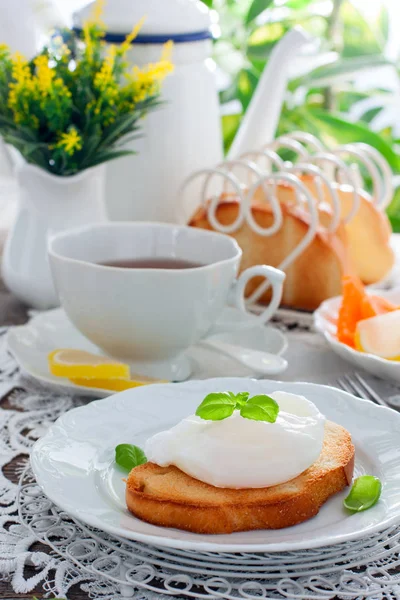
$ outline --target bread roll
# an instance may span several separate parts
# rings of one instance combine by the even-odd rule
[[[347,234],[349,256],[355,271],[365,285],[376,283],[385,278],[393,267],[395,259],[394,253],[390,245],[390,238],[392,231],[387,215],[376,207],[365,192],[359,191],[360,199],[360,205],[356,215],[344,226]],[[336,186],[341,206],[341,218],[344,219],[351,211],[354,199],[352,188],[343,186]],[[315,179],[311,176],[302,176],[301,179],[315,197],[317,193],[315,183]],[[323,188],[325,202],[330,203],[332,198],[324,184]]]
[[[285,270],[287,275],[284,287],[282,303],[289,307],[308,310],[314,310],[326,299],[339,294],[341,290],[341,279],[344,273],[353,273],[346,249],[346,233],[343,226],[339,226],[337,233],[329,233],[325,227],[320,226],[313,241],[297,259]],[[245,222],[238,231],[231,234],[243,250],[241,270],[263,263],[278,267],[293,250],[307,233],[309,226],[309,218],[307,211],[289,202],[282,202],[283,224],[277,233],[268,237],[259,235]],[[232,223],[238,215],[239,203],[235,198],[225,196],[219,203],[216,213],[217,220],[224,225]],[[271,226],[275,218],[269,204],[255,201],[252,207],[253,217],[260,226],[265,228]],[[191,226],[212,230],[205,207],[200,207],[190,222]],[[320,222],[328,223],[332,217],[332,211],[328,207],[319,209]],[[250,295],[263,280],[255,277],[248,285],[245,294]],[[279,185],[277,190],[278,196],[286,194],[286,186]],[[268,302],[270,298],[270,291],[261,297],[261,302]]]

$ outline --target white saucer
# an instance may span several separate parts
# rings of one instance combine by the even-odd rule
[[[61,391],[79,392],[87,396],[99,398],[108,396],[113,392],[97,389],[90,389],[72,384],[68,379],[55,377],[49,372],[47,357],[52,350],[59,348],[68,348],[81,349],[100,354],[99,350],[72,325],[62,308],[43,312],[35,316],[25,325],[10,328],[7,335],[8,347],[22,370],[36,379]],[[219,376],[231,376],[248,377],[258,375],[230,358],[210,349],[198,347],[193,347],[187,351],[186,356],[192,363],[192,372],[191,379],[203,379]],[[246,345],[253,348],[274,354],[280,355],[287,349],[287,340],[283,333],[273,327],[257,325],[237,334],[234,343]],[[226,308],[223,313],[218,323],[237,321],[246,321],[251,322],[255,317],[245,315],[235,308]]]
[[[65,413],[34,446],[31,456],[31,464],[38,483],[49,498],[74,518],[112,534],[158,546],[216,552],[258,552],[287,551],[314,548],[362,538],[400,522],[400,414],[330,387],[306,383],[292,383],[234,378],[220,378],[203,381],[194,381],[178,384],[161,384],[157,387],[145,386],[124,392]],[[125,507],[125,485],[121,479],[126,475],[114,464],[114,448],[121,443],[131,443],[140,446],[154,433],[169,428],[193,412],[208,393],[220,390],[249,391],[252,395],[280,390],[304,395],[313,402],[327,418],[344,426],[350,431],[356,450],[355,475],[370,474],[379,477],[382,482],[382,497],[375,506],[364,512],[351,514],[342,507],[346,490],[329,499],[317,516],[297,526],[279,530],[242,532],[228,535],[203,535],[151,525],[131,515]]]

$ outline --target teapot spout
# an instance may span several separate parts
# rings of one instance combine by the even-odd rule
[[[297,54],[300,48],[311,41],[310,36],[301,28],[295,27],[285,35],[274,48],[258,84],[255,92],[228,154],[228,159],[233,159],[273,141],[281,112],[287,85],[289,61]]]

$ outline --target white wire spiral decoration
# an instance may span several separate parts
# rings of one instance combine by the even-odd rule
[[[179,596],[207,600],[227,600],[333,600],[337,598],[352,600],[395,600],[400,595],[400,578],[395,571],[400,559],[399,551],[400,529],[396,526],[363,539],[310,550],[269,553],[217,553],[163,548],[123,539],[89,527],[71,518],[46,498],[35,481],[29,467],[22,474],[18,489],[17,504],[21,522],[35,538],[51,548],[57,558],[75,566],[83,580],[85,572],[88,580],[94,580],[98,588],[110,589],[114,600],[127,600],[133,597],[150,600]]]
[[[305,250],[312,242],[321,224],[319,220],[318,208],[328,200],[332,211],[331,219],[325,230],[333,235],[341,224],[349,223],[358,213],[362,198],[371,202],[382,212],[390,202],[393,195],[393,177],[390,167],[383,156],[375,149],[364,143],[345,144],[329,151],[315,136],[304,132],[294,132],[278,138],[271,143],[241,156],[237,159],[224,162],[213,168],[196,171],[183,184],[180,194],[180,207],[184,206],[190,186],[196,181],[202,181],[200,192],[200,203],[206,211],[208,220],[212,228],[221,233],[234,234],[246,223],[258,235],[268,237],[277,233],[283,225],[282,207],[277,194],[278,185],[287,184],[293,191],[296,204],[306,208],[309,219],[308,231],[298,244],[277,267],[283,270],[287,269]],[[263,195],[263,204],[270,206],[273,222],[269,227],[262,227],[253,216],[253,199],[261,188]],[[222,198],[232,196],[238,203],[238,213],[233,223],[223,224],[218,219],[217,214]],[[352,195],[352,204],[348,213],[342,216],[339,194],[341,188]],[[268,282],[264,282],[249,298],[249,302],[256,302],[269,287]],[[301,180],[301,175],[311,175],[315,188],[314,195]],[[283,149],[291,151],[295,156],[294,161],[284,161],[277,152]],[[368,184],[372,185],[372,193],[367,194]],[[223,184],[217,190],[216,180]]]

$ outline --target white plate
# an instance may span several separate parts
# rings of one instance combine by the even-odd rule
[[[31,457],[32,468],[39,484],[47,496],[68,513],[79,520],[113,534],[159,546],[207,551],[242,552],[281,551],[318,547],[360,538],[400,522],[400,414],[357,398],[334,388],[306,383],[284,383],[235,378],[221,378],[211,380],[141,387],[72,410],[63,415],[34,446]],[[194,411],[206,394],[216,390],[248,391],[253,394],[265,392],[269,393],[278,389],[305,395],[330,419],[344,426],[351,432],[356,449],[355,475],[371,474],[379,477],[383,484],[382,499],[370,510],[352,515],[347,513],[341,504],[348,490],[336,495],[327,502],[316,517],[300,525],[280,530],[243,532],[226,535],[203,535],[151,525],[134,517],[125,509],[123,474],[113,462],[115,446],[121,443],[131,443],[142,446],[147,438],[159,431],[170,427]]]
[[[400,384],[400,362],[387,360],[371,354],[360,352],[338,341],[336,334],[338,313],[341,302],[341,297],[336,297],[323,302],[314,314],[314,326],[324,337],[334,352],[344,359],[357,367],[369,372],[383,379],[390,379]],[[369,293],[382,296],[400,307],[400,286],[389,291],[377,290],[368,290]]]
[[[33,317],[27,324],[9,329],[7,336],[8,347],[21,369],[29,375],[59,391],[69,391],[73,393],[81,393],[87,396],[98,398],[109,396],[112,392],[99,389],[89,389],[85,387],[75,385],[66,378],[55,377],[49,372],[47,356],[50,352],[58,348],[70,348],[86,350],[98,354],[100,350],[80,333],[70,321],[62,308],[43,312]],[[224,375],[244,377],[257,376],[254,372],[230,358],[210,349],[196,347],[192,347],[187,353],[193,364],[191,379],[202,379]],[[287,340],[284,334],[271,326],[257,326],[238,332],[237,338],[234,343],[245,345],[267,352],[278,355],[284,353],[287,347]],[[235,308],[226,308],[223,313],[218,323],[237,321],[252,321],[254,317],[245,315]]]

